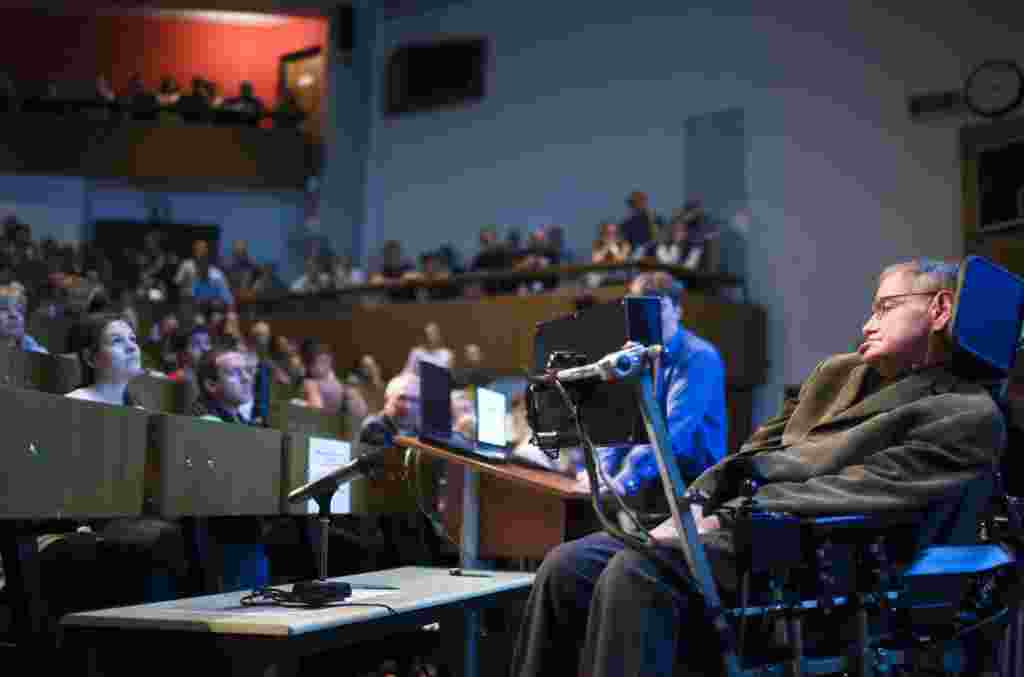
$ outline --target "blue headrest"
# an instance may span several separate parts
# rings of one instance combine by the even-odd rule
[[[967,257],[959,269],[953,319],[951,323],[950,336],[958,352],[953,361],[957,366],[970,368],[973,376],[983,378],[1005,378],[1012,369],[1021,340],[1021,330],[1024,307],[1024,279],[982,257],[973,255]]]

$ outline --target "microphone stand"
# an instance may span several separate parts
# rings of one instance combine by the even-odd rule
[[[314,596],[319,599],[326,601],[332,600],[339,601],[346,599],[351,595],[352,586],[347,583],[334,583],[327,581],[329,543],[330,529],[330,503],[337,486],[328,491],[323,491],[311,497],[318,505],[317,520],[319,524],[319,543],[317,557],[317,577],[312,581],[298,582],[293,585],[293,593]]]

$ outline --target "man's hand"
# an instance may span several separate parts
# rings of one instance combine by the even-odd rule
[[[679,545],[679,536],[672,519],[669,519],[660,524],[651,531],[651,536],[661,544],[668,545]],[[718,517],[714,515],[706,516],[702,516],[700,506],[696,505],[691,505],[691,513],[695,521],[698,534],[703,534],[721,527]]]
[[[582,492],[590,493],[591,489],[591,485],[589,477],[586,470],[582,470],[577,473],[576,478],[577,489]],[[624,491],[622,487],[617,484],[613,478],[611,487],[620,495],[624,495]],[[600,490],[603,494],[609,492],[609,485],[602,483]]]

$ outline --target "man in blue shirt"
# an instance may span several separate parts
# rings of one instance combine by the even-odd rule
[[[656,399],[665,417],[672,450],[684,479],[688,483],[725,456],[727,441],[727,422],[725,400],[725,378],[723,362],[716,348],[681,325],[683,286],[665,272],[639,275],[630,286],[631,295],[660,297],[661,303],[662,339],[665,347],[658,364],[656,382]],[[611,488],[621,495],[632,496],[660,480],[652,447],[648,444],[630,446],[605,447],[598,450],[601,467],[611,483]],[[582,487],[589,490],[589,479],[581,469],[577,478]]]
[[[25,319],[26,299],[24,293],[17,287],[13,285],[0,286],[0,342],[7,343],[11,346],[27,352],[47,353],[46,348],[33,338],[25,333]]]

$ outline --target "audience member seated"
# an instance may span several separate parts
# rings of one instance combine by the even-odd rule
[[[307,339],[302,345],[302,356],[307,377],[303,381],[303,398],[307,406],[320,409],[329,414],[348,414],[358,419],[364,418],[367,414],[367,406],[361,394],[352,386],[339,380],[334,370],[333,356],[327,345],[312,339]]]
[[[249,254],[247,240],[235,240],[232,247],[232,254],[230,259],[224,267],[224,272],[232,289],[236,290],[250,288],[256,273],[257,265]]]
[[[694,518],[717,579],[724,585],[735,580],[730,513],[746,500],[741,496],[746,479],[758,481],[753,497],[759,510],[813,517],[859,512],[870,515],[927,510],[930,505],[960,495],[970,483],[991,473],[1006,442],[1006,427],[998,406],[984,386],[955,375],[950,367],[952,349],[946,331],[953,314],[957,265],[920,260],[888,267],[881,273],[863,333],[864,340],[855,353],[835,355],[821,362],[794,398],[787,398],[779,415],[763,424],[737,453],[727,456],[689,485],[689,491],[708,497],[703,506],[694,506]],[[531,590],[510,674],[521,676],[566,674],[721,674],[722,646],[699,592],[677,575],[667,575],[665,566],[602,532],[561,545],[546,556]],[[652,530],[660,556],[687,570],[670,520]],[[643,642],[637,642],[637,628],[643,629]]]
[[[276,272],[275,265],[271,263],[268,263],[258,266],[251,286],[248,292],[254,294],[273,294],[286,291],[287,287],[284,283],[278,276]]]
[[[362,269],[354,265],[349,256],[338,256],[331,267],[334,289],[342,289],[346,287],[365,284],[367,280],[366,272]]]
[[[172,313],[164,316],[159,322],[153,324],[150,334],[146,340],[147,347],[144,353],[144,364],[149,356],[150,364],[145,366],[156,369],[168,375],[178,369],[177,349],[175,345],[175,338],[180,329],[180,325],[177,315]]]
[[[311,256],[306,259],[304,266],[304,273],[293,282],[290,287],[290,292],[295,293],[310,294],[330,290],[332,287],[332,281],[331,274],[325,270],[323,264],[319,258],[315,256]]]
[[[417,271],[412,271],[405,274],[402,279],[409,281],[425,282],[444,281],[451,279],[451,271],[446,268],[444,259],[439,252],[432,251],[421,254],[420,259],[421,269]],[[444,300],[458,297],[459,289],[449,286],[428,286],[416,288],[415,295],[418,301],[431,301]]]
[[[124,93],[120,98],[121,105],[131,111],[132,116],[136,119],[155,120],[159,105],[157,98],[154,94],[146,90],[141,74],[136,73],[131,77]]]
[[[286,336],[278,335],[273,339],[272,344],[271,360],[274,366],[274,378],[277,383],[294,387],[300,386],[305,376],[305,367],[300,353],[294,342]]]
[[[175,108],[186,122],[198,122],[207,120],[212,116],[211,105],[204,80],[199,77],[193,77],[190,92],[179,98]]]
[[[202,358],[213,347],[208,327],[201,325],[194,325],[191,330],[176,332],[173,341],[173,346],[177,364],[177,369],[168,374],[169,379],[176,382],[196,383],[196,376],[195,371]]]
[[[564,265],[576,263],[576,255],[569,247],[565,240],[565,233],[564,228],[560,225],[549,225],[546,229],[548,241],[551,249],[558,254],[555,262]]]
[[[619,225],[623,238],[628,242],[633,250],[637,249],[652,240],[656,239],[659,223],[659,219],[655,213],[649,206],[647,194],[641,191],[634,191],[627,198],[626,203],[630,211],[629,216]]]
[[[632,249],[630,242],[622,238],[619,231],[619,226],[613,222],[607,222],[600,225],[598,238],[593,242],[591,261],[595,263],[621,263],[628,260]]]
[[[402,250],[401,243],[396,240],[389,240],[383,244],[380,251],[379,264],[377,270],[370,278],[370,282],[377,283],[401,280],[408,273],[414,271],[414,266],[405,259]]]
[[[605,222],[599,226],[599,236],[592,245],[591,263],[622,263],[629,260],[632,249],[630,243],[622,238],[619,231],[619,226],[613,222]],[[598,286],[606,280],[619,279],[619,276],[594,272],[587,275],[586,281],[589,286],[594,287]]]
[[[360,427],[359,442],[380,447],[391,447],[395,436],[401,433],[414,433],[419,429],[420,411],[420,385],[418,376],[409,372],[403,372],[389,381],[385,389],[385,402],[382,410],[366,418]]]
[[[246,343],[248,351],[247,358],[254,375],[253,380],[254,393],[252,410],[249,416],[253,421],[265,423],[268,419],[271,397],[272,385],[275,379],[275,366],[270,357],[271,337],[270,325],[265,321],[260,320],[253,323],[250,327]]]
[[[274,108],[272,112],[274,119],[275,126],[281,128],[295,128],[299,126],[306,116],[301,108],[297,99],[294,93],[291,89],[286,88],[282,96]]]
[[[383,390],[386,386],[382,376],[382,372],[381,368],[373,355],[367,354],[362,356],[359,363],[359,371],[363,383],[370,388]]]
[[[637,260],[650,260],[657,263],[668,265],[679,265],[691,270],[695,270],[699,267],[704,249],[703,244],[695,242],[691,236],[687,214],[680,210],[673,214],[673,218],[667,226],[663,228],[660,237],[656,240],[645,245],[637,254]]]
[[[389,240],[382,245],[376,272],[370,276],[370,283],[384,283],[401,281],[409,273],[414,272],[414,266],[404,258],[400,241],[395,240]],[[389,291],[389,297],[395,301],[411,301],[415,299],[415,290],[409,289],[394,289]]]
[[[246,425],[259,425],[256,421],[244,417],[243,406],[253,401],[252,375],[244,354],[237,351],[214,349],[206,353],[200,361],[197,372],[200,394],[193,406],[193,415],[205,420]],[[223,569],[221,573],[225,591],[262,586],[269,583],[269,564],[264,544],[253,542],[260,537],[261,529],[258,520],[253,520],[245,526],[232,529],[231,537],[218,539]],[[242,528],[251,536],[251,540],[236,533]],[[244,453],[245,449],[238,449],[238,453]]]
[[[95,81],[95,86],[94,97],[97,102],[107,104],[115,104],[117,97],[108,79],[105,75],[99,74]]]
[[[418,375],[418,365],[421,360],[449,369],[453,367],[454,355],[452,350],[444,346],[443,338],[439,327],[436,323],[432,322],[426,325],[424,332],[426,340],[425,344],[416,346],[411,349],[403,370]]]
[[[485,386],[493,380],[495,376],[484,364],[482,350],[478,344],[466,344],[463,353],[464,357],[459,366],[452,369],[452,376],[455,387],[466,388],[473,386]]]
[[[84,318],[73,335],[72,352],[76,353],[80,362],[83,376],[82,386],[65,395],[70,398],[116,405],[136,405],[126,387],[132,380],[142,374],[141,354],[134,329],[122,316],[115,314],[92,314]]]
[[[239,95],[223,102],[222,110],[237,115],[240,120],[254,125],[258,123],[265,110],[265,106],[262,100],[255,96],[252,83],[244,80],[240,85]]]
[[[193,405],[192,414],[203,419],[242,424],[251,424],[239,411],[240,406],[251,401],[253,397],[252,378],[244,354],[234,350],[211,349],[202,356],[196,369],[196,381],[199,393]]]
[[[180,289],[183,295],[196,298],[197,301],[208,301],[218,299],[229,305],[233,304],[234,300],[223,272],[212,264],[209,248],[209,243],[203,240],[198,240],[193,243],[193,257],[182,262],[174,278],[174,282]]]
[[[175,106],[182,97],[181,91],[177,82],[173,77],[166,76],[161,79],[160,85],[156,94],[156,98],[159,105],[164,108],[169,108]]]
[[[27,304],[26,296],[22,290],[12,285],[0,286],[0,341],[12,347],[29,352],[37,352],[44,353],[48,352],[39,342],[25,332],[25,316]]]

